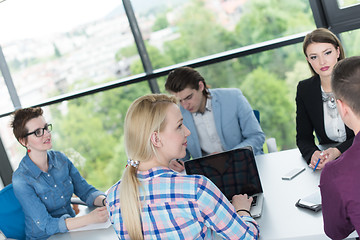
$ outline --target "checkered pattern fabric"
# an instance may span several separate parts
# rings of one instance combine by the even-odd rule
[[[148,171],[138,171],[138,178],[141,184],[140,191],[140,197],[142,205],[141,217],[144,239],[213,239],[214,235],[217,234],[226,239],[258,239],[259,229],[257,224],[254,219],[245,216],[241,217],[236,213],[233,206],[213,183],[204,176],[196,175],[183,175],[166,168],[159,167],[151,169]],[[117,234],[120,239],[129,239],[121,214],[119,198],[120,191],[119,190],[120,180],[109,189],[107,199],[110,218]]]

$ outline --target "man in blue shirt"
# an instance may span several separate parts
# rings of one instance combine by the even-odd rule
[[[181,110],[184,120],[184,125],[190,130],[191,134],[188,138],[187,154],[183,160],[200,157],[206,155],[238,148],[246,146],[251,146],[256,154],[263,154],[262,147],[265,140],[265,136],[257,120],[249,103],[240,90],[232,88],[226,89],[208,89],[204,79],[197,71],[189,67],[180,67],[170,72],[166,81],[165,86],[167,91],[179,98],[181,106]],[[177,161],[170,161],[170,167],[177,171],[184,171],[183,165]]]

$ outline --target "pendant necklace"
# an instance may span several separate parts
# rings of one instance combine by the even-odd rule
[[[338,114],[336,103],[336,101],[333,93],[326,93],[322,91],[322,101],[324,102],[327,107],[329,113],[332,118],[336,118]]]

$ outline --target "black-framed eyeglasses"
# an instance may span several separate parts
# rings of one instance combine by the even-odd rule
[[[50,133],[52,130],[52,124],[46,124],[44,128],[39,128],[32,132],[26,134],[25,137],[29,136],[29,135],[33,134],[37,137],[40,137],[44,135],[44,132],[45,130]]]

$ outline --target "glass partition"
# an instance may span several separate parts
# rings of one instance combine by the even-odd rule
[[[4,29],[8,34],[1,37],[0,42],[21,101],[26,106],[38,103],[45,99],[96,85],[127,76],[144,72],[121,1],[113,0],[98,2],[79,0],[75,2],[67,0],[55,3],[44,0],[14,0],[2,2],[0,9],[0,29]],[[133,0],[132,4],[154,69],[269,40],[316,29],[308,0],[291,1],[283,0],[245,0],[222,1],[181,0],[153,1]],[[126,157],[123,141],[123,124],[126,111],[131,102],[138,97],[151,92],[147,82],[143,82],[44,107],[45,118],[53,124],[53,149],[61,151],[68,155],[89,183],[104,191],[119,179],[126,164]],[[302,43],[297,44],[203,67],[197,69],[205,78],[208,85],[212,88],[240,88],[253,108],[260,111],[260,123],[267,137],[276,137],[278,150],[295,148],[295,94],[298,81],[308,78],[311,74],[302,51]],[[14,170],[16,169],[25,151],[13,136],[9,125],[11,117],[0,118],[0,134]],[[341,34],[347,56],[360,55],[356,42],[360,39],[358,30]],[[8,93],[2,92],[6,90],[3,79],[0,77],[1,112],[13,109]],[[165,92],[164,88],[165,76],[157,79],[161,91]],[[36,9],[40,9],[40,13],[35,13]]]
[[[360,1],[358,0],[337,0],[337,1],[339,8],[343,9],[344,8],[351,7],[355,5],[359,5],[360,3]]]
[[[1,74],[1,70],[0,72],[0,106],[1,112],[9,112],[13,111],[14,107],[9,94],[8,89],[5,83],[4,79]]]
[[[154,69],[171,65],[221,52],[281,37],[312,30],[315,28],[312,12],[308,0],[291,1],[283,0],[235,0],[231,1],[215,0],[210,1],[192,0],[181,1],[177,0],[163,1],[152,1],[139,6],[139,1],[134,0],[132,3]],[[140,64],[132,66],[135,71]]]
[[[17,168],[24,154],[25,156],[26,151],[17,141],[13,134],[10,124],[12,119],[12,116],[8,116],[6,117],[0,118],[0,136],[10,162],[11,166],[13,170],[17,169]]]
[[[346,52],[346,57],[355,56],[359,56],[360,54],[360,50],[358,46],[359,46],[360,42],[360,29],[355,30],[342,33],[340,36],[344,48],[345,54]]]
[[[137,52],[127,56],[119,53],[122,49],[126,49],[135,43],[121,1],[115,0],[102,1],[70,0],[61,1],[33,0],[13,0],[0,3],[0,23],[1,35],[0,42],[22,105],[27,106],[41,102],[48,98],[83,89],[90,86],[124,77],[129,76],[131,63],[138,58]]]

